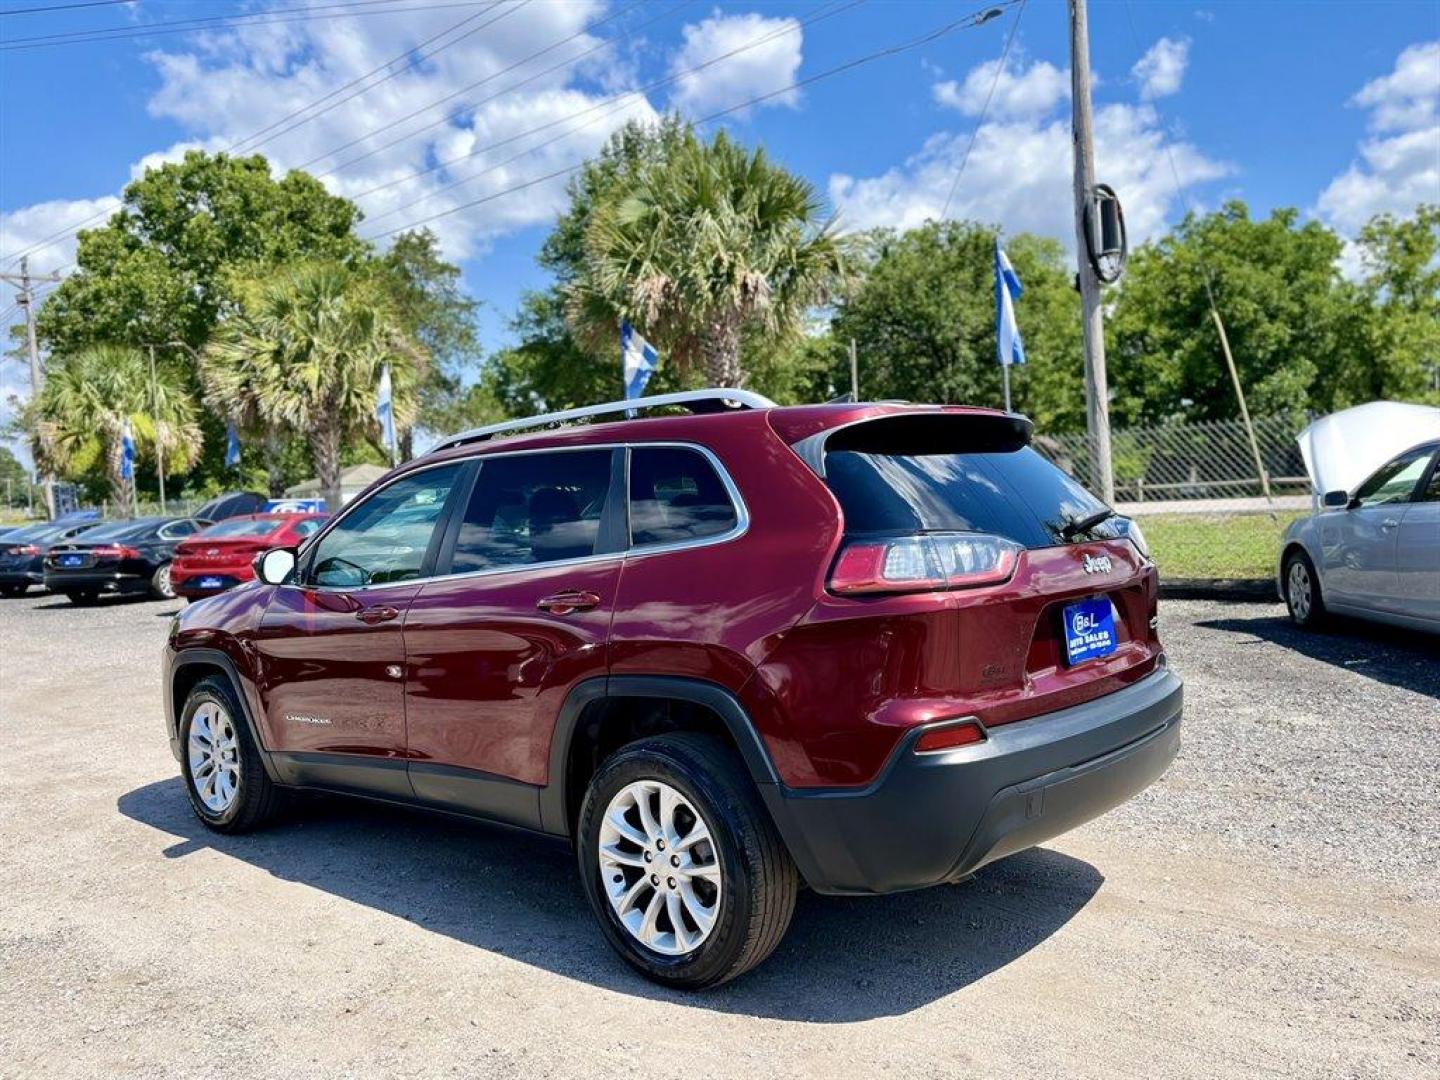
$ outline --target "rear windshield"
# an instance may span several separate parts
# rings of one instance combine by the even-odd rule
[[[88,543],[135,539],[151,533],[157,528],[156,520],[116,522],[100,526],[74,537],[76,543]]]
[[[0,537],[0,545],[40,540],[47,540],[53,537],[59,536],[73,526],[57,525],[50,523],[43,523],[24,527]]]
[[[1078,483],[1027,446],[1014,452],[904,455],[836,451],[826,454],[827,482],[843,509],[848,534],[895,533],[942,530],[996,533],[1032,549],[1076,541],[1119,536],[1114,519],[1068,539],[1061,533],[1065,526],[1104,509],[1104,505]]]
[[[283,523],[273,519],[250,520],[244,519],[236,519],[211,526],[205,529],[202,534],[205,539],[262,537],[276,531]]]

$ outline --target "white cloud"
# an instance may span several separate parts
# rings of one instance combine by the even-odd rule
[[[799,21],[793,18],[769,18],[757,13],[724,15],[717,12],[700,23],[686,25],[682,32],[683,44],[671,61],[671,74],[686,71],[764,37],[763,44],[701,70],[678,77],[671,99],[672,105],[692,116],[701,116],[751,98],[787,87],[795,78],[802,61],[803,35]],[[770,98],[763,104],[797,106],[800,92],[792,89]]]
[[[118,197],[106,195],[96,199],[56,200],[35,204],[8,212],[0,211],[0,264],[9,267],[19,254],[38,245],[43,245],[29,252],[29,263],[32,273],[46,273],[58,271],[73,262],[76,243],[75,235],[62,235],[84,223],[91,227],[103,224],[105,217],[120,206]]]
[[[1174,94],[1180,89],[1187,66],[1190,44],[1189,39],[1173,39],[1163,36],[1142,56],[1132,69],[1132,74],[1140,85],[1140,96],[1144,101]]]
[[[1391,73],[1368,82],[1351,100],[1351,104],[1368,110],[1371,135],[1359,145],[1359,159],[1325,188],[1316,202],[1319,215],[1338,230],[1352,236],[1376,213],[1409,214],[1420,202],[1440,202],[1440,41],[1413,44],[1401,52]]]
[[[931,87],[936,103],[976,117],[984,110],[987,97],[991,97],[988,116],[1001,119],[1045,114],[1070,95],[1070,73],[1044,61],[1038,61],[1018,73],[1009,64],[1002,72],[997,59],[980,64],[971,70],[962,82],[952,80],[938,82]]]
[[[949,210],[950,216],[1000,224],[1007,231],[1027,231],[1053,236],[1073,249],[1072,160],[1069,117],[1035,114],[983,124]],[[1168,157],[1172,156],[1183,186],[1221,178],[1234,170],[1227,164],[1210,159],[1192,145],[1174,140],[1161,128],[1157,112],[1149,105],[1109,104],[1095,110],[1097,176],[1121,193],[1132,245],[1162,230],[1178,199]],[[837,173],[830,178],[829,193],[847,229],[886,226],[909,228],[940,216],[972,133],[936,133],[912,158],[876,177],[859,178]]]
[[[160,81],[147,106],[153,116],[179,124],[187,137],[132,164],[132,177],[191,148],[254,150],[270,158],[277,173],[303,165],[337,193],[356,198],[367,217],[361,235],[374,235],[449,209],[457,212],[432,224],[450,259],[482,253],[500,234],[551,220],[564,202],[564,176],[501,196],[503,190],[581,162],[627,119],[654,120],[659,114],[642,95],[614,96],[635,85],[634,19],[603,20],[620,10],[601,0],[575,0],[563,3],[506,4],[496,9],[418,8],[356,20],[322,19],[242,25],[188,36],[179,44],[146,54]],[[119,203],[113,195],[95,199],[42,203],[0,215],[0,259]],[[61,265],[74,257],[71,236],[31,256],[37,269]],[[366,80],[372,87],[353,97],[346,85],[439,34],[417,62],[414,52]],[[286,117],[319,98],[327,108]],[[417,177],[419,171],[463,155],[465,159]],[[755,50],[773,64],[776,55],[768,44]],[[490,195],[500,196],[468,208],[456,209]],[[269,139],[244,141],[268,128]],[[798,32],[787,46],[798,51]]]

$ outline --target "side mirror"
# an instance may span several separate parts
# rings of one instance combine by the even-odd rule
[[[1349,506],[1350,500],[1348,493],[1342,490],[1328,491],[1323,495],[1322,502],[1323,507],[1328,508],[1345,508]]]
[[[255,558],[252,565],[258,579],[266,584],[277,585],[283,583],[295,568],[297,560],[294,550],[286,548],[278,548],[265,551]]]

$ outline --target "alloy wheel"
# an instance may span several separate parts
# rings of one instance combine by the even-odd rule
[[[597,854],[602,883],[614,914],[632,937],[644,947],[662,955],[677,956],[695,951],[709,936],[717,920],[723,887],[722,874],[711,829],[692,803],[676,789],[661,781],[644,780],[628,784],[611,799],[600,826]]]
[[[163,599],[170,599],[176,596],[171,580],[171,564],[165,563],[156,571],[155,580],[156,590]]]
[[[1287,590],[1292,613],[1296,620],[1302,623],[1308,619],[1312,608],[1312,594],[1310,574],[1303,560],[1295,558],[1289,569]]]
[[[216,702],[206,700],[197,708],[191,719],[188,741],[188,754],[192,786],[203,805],[214,814],[223,814],[233,802],[238,791],[240,775],[239,746],[235,726],[227,711]]]

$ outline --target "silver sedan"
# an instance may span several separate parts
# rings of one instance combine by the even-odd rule
[[[1325,491],[1314,513],[1293,523],[1284,536],[1279,563],[1278,586],[1295,623],[1312,628],[1330,611],[1440,634],[1440,441],[1428,441],[1394,456],[1350,493],[1343,490]]]

